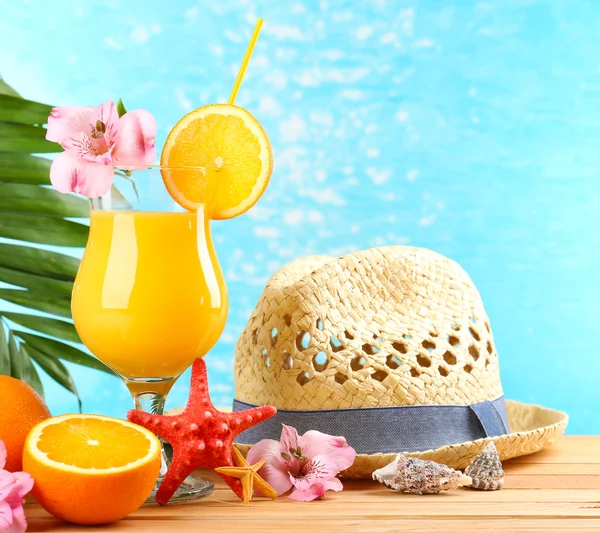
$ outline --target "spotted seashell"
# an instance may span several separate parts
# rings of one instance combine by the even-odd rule
[[[490,441],[484,449],[465,470],[465,474],[472,478],[473,481],[471,487],[480,490],[498,490],[502,488],[504,483],[504,473],[498,452],[493,441]]]
[[[388,488],[402,492],[410,492],[416,494],[435,494],[445,490],[471,485],[471,479],[467,476],[458,471],[441,464],[432,461],[415,458],[407,457],[400,453],[393,462],[373,473],[373,479],[381,483]]]

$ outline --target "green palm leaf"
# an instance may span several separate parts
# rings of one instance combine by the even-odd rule
[[[85,353],[80,350],[73,347],[49,338],[22,332],[17,332],[19,338],[23,340],[28,346],[32,346],[51,357],[98,370],[111,374],[113,373],[109,368],[96,358]]]
[[[76,258],[55,252],[37,248],[16,245],[4,243],[0,243],[0,266],[9,268],[20,271],[47,277],[57,280],[68,281],[73,281],[77,273],[79,262]]]
[[[10,213],[33,214],[54,217],[61,217],[84,218],[89,216],[88,202],[78,196],[61,194],[51,188],[43,188],[36,185],[29,185],[14,183],[0,183],[0,211]]]
[[[0,242],[0,281],[16,288],[0,286],[0,374],[9,375],[28,383],[42,395],[43,389],[39,371],[43,372],[73,394],[81,405],[78,390],[64,362],[81,365],[108,373],[113,372],[96,358],[73,346],[81,343],[71,319],[70,296],[80,260],[66,253],[48,250],[45,246],[80,248],[85,247],[89,227],[66,218],[86,218],[89,212],[87,202],[82,198],[72,195],[62,195],[48,187],[51,160],[31,154],[61,152],[60,146],[47,141],[45,125],[52,106],[24,99],[0,78],[0,237],[11,239],[18,243]],[[23,311],[16,311],[10,308],[10,304],[19,306]],[[42,312],[52,316],[40,316],[35,312]]]
[[[88,228],[84,225],[61,218],[45,217],[9,212],[0,212],[0,237],[56,246],[69,246],[84,247],[87,241]]]
[[[77,343],[81,342],[73,324],[70,322],[35,315],[9,312],[4,312],[4,317],[15,323],[32,330],[38,331],[42,333],[53,337],[57,337],[69,342]]]
[[[16,123],[33,124],[45,124],[52,109],[52,107],[48,105],[35,102],[9,95],[0,94],[0,121],[4,121]]]
[[[45,185],[49,185],[49,174],[51,165],[51,161],[42,157],[38,157],[23,153],[16,153],[0,152],[0,169],[2,169],[1,181],[7,183],[12,182],[22,184]]]
[[[48,277],[40,276],[17,270],[0,266],[0,280],[5,282],[25,289],[49,292],[68,299],[72,293],[73,283],[69,281],[56,280]]]

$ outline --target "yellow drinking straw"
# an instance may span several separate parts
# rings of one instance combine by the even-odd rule
[[[259,18],[256,23],[254,31],[244,57],[240,70],[238,74],[232,91],[228,103],[233,106],[240,87],[247,67],[251,57],[261,29],[263,21],[263,19]]]

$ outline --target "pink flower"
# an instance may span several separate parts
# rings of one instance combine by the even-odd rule
[[[96,108],[90,107],[61,107],[53,108],[48,119],[47,140],[61,144],[65,151],[57,156],[52,164],[50,174],[51,181],[56,190],[62,193],[74,192],[93,198],[106,194],[110,188],[113,180],[114,166],[136,167],[149,165],[153,163],[156,156],[155,144],[156,124],[154,117],[146,110],[137,110],[126,113],[120,119],[113,102],[109,101]]]
[[[266,462],[260,471],[261,476],[281,495],[293,488],[290,498],[299,501],[310,501],[323,497],[327,490],[341,491],[343,486],[340,480],[336,477],[339,472],[346,469],[352,465],[356,456],[355,450],[347,444],[345,438],[332,436],[312,430],[299,437],[295,428],[283,425],[280,442],[270,439],[261,440],[252,447],[248,453],[248,461],[252,464],[264,458]]]
[[[20,533],[25,532],[27,528],[27,524],[23,508],[23,500],[26,494],[30,492],[33,486],[33,479],[29,474],[22,472],[17,472],[13,473],[3,470],[6,460],[6,447],[0,439],[0,532],[9,532]]]

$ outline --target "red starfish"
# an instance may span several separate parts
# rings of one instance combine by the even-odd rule
[[[197,358],[193,364],[189,399],[186,408],[181,414],[173,416],[156,415],[137,410],[130,410],[127,414],[128,420],[146,428],[168,441],[173,449],[173,459],[156,495],[156,501],[161,505],[166,504],[187,476],[200,467],[213,469],[224,466],[234,466],[232,454],[233,440],[237,435],[255,425],[273,416],[276,412],[275,408],[267,405],[233,413],[224,413],[217,410],[213,405],[209,397],[206,364],[202,358]],[[219,474],[240,499],[243,499],[243,489],[239,479]]]

